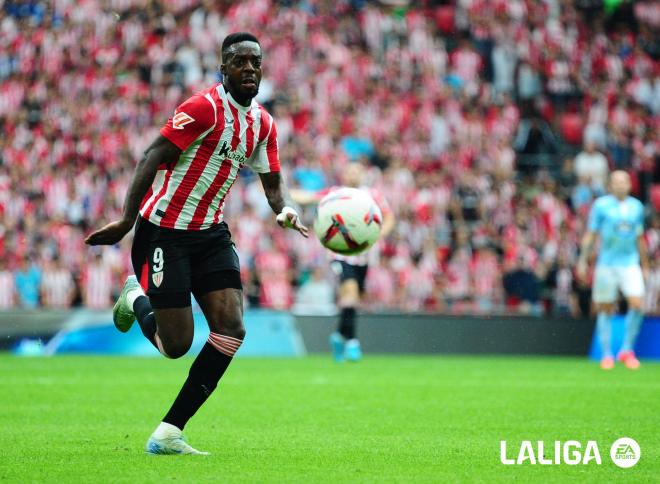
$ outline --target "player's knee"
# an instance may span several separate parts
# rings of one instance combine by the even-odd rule
[[[219,319],[219,323],[218,325],[221,329],[221,333],[234,338],[242,340],[245,336],[246,331],[243,324],[243,320],[242,315],[238,312],[229,314],[225,314]]]
[[[172,341],[174,342],[164,343],[163,348],[167,357],[173,359],[177,359],[183,356],[187,353],[191,346],[192,342],[190,341]]]
[[[240,340],[245,339],[246,331],[241,320],[234,322],[230,325],[226,325],[224,328],[224,333],[227,335]]]

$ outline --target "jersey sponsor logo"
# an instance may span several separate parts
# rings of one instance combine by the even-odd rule
[[[627,221],[620,221],[616,226],[616,230],[620,233],[624,234],[631,233],[633,230],[633,224]]]
[[[177,112],[172,119],[172,124],[173,128],[183,130],[184,126],[191,123],[195,121],[191,116],[184,112]]]
[[[235,161],[241,164],[244,164],[246,160],[245,156],[235,151],[230,149],[230,144],[223,140],[223,144],[219,152],[219,156],[228,159]]]

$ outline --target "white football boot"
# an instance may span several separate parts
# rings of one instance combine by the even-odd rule
[[[147,441],[145,452],[154,455],[209,455],[209,452],[204,452],[196,450],[186,442],[181,430],[175,426],[164,422],[162,422]]]

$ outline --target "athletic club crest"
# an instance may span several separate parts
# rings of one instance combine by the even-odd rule
[[[156,287],[160,287],[161,284],[163,280],[163,272],[152,273],[152,280],[154,284]]]

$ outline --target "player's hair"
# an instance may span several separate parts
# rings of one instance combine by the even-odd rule
[[[225,62],[227,55],[227,51],[233,44],[245,41],[250,41],[255,42],[260,45],[259,40],[253,34],[246,32],[235,32],[227,35],[223,41],[222,46],[222,61]]]

